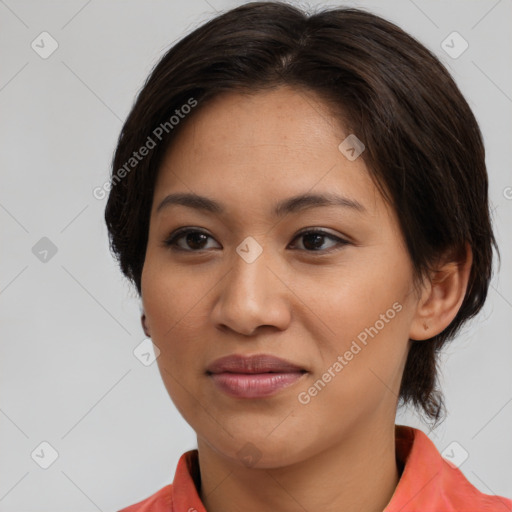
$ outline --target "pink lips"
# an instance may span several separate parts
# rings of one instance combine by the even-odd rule
[[[257,398],[270,396],[294,383],[307,373],[305,369],[287,361],[270,355],[262,354],[251,356],[234,355],[216,359],[207,369],[207,373],[221,390],[231,396],[241,398]]]

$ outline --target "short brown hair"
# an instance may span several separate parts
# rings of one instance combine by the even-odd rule
[[[163,155],[179,129],[194,112],[174,126],[168,119],[192,99],[201,105],[222,92],[252,92],[287,85],[316,92],[343,121],[343,125],[364,142],[366,149],[362,155],[372,177],[397,214],[416,277],[422,277],[440,256],[450,250],[464,255],[466,241],[471,245],[473,261],[465,297],[456,317],[444,331],[427,341],[411,341],[400,391],[401,404],[411,402],[436,421],[442,416],[443,400],[437,385],[437,364],[440,348],[456,334],[464,322],[478,313],[485,301],[492,272],[493,247],[498,250],[492,229],[488,201],[488,183],[483,142],[479,127],[471,109],[448,72],[436,57],[420,43],[394,24],[361,9],[349,8],[326,9],[310,15],[290,5],[279,2],[252,2],[219,15],[190,33],[170,49],[154,68],[143,87],[122,129],[113,160],[111,188],[105,212],[111,247],[123,272],[140,291],[155,180]],[[125,167],[135,151],[146,143],[160,125],[159,143],[130,170]]]

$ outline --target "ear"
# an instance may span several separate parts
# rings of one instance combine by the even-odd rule
[[[432,273],[425,283],[410,330],[409,338],[413,340],[423,340],[431,338],[440,333],[450,324],[457,314],[464,299],[467,287],[473,259],[471,247],[466,241],[464,254],[455,255],[451,254],[443,259],[438,267]]]
[[[148,324],[145,313],[143,313],[141,317],[141,324],[144,332],[147,337],[149,338],[151,337],[149,329]]]

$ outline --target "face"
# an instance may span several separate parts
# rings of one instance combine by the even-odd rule
[[[362,158],[350,159],[337,147],[350,134],[330,114],[321,100],[309,92],[283,87],[250,95],[227,93],[202,106],[186,123],[165,156],[155,187],[141,293],[147,329],[159,351],[158,365],[168,393],[181,414],[197,433],[198,442],[235,461],[245,449],[258,452],[258,467],[277,467],[297,462],[338,444],[372,425],[394,422],[398,391],[407,353],[409,333],[417,303],[413,288],[412,266],[395,216],[374,186]],[[296,365],[300,372],[280,371],[273,375],[210,374],[207,370],[216,359],[231,355],[271,355]],[[197,193],[218,204],[218,208],[200,208],[170,200],[169,195]],[[291,198],[303,195],[340,196],[339,202],[321,204],[311,199],[286,203]]]

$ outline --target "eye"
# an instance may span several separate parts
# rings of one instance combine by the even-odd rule
[[[190,252],[198,252],[201,250],[205,250],[204,243],[207,239],[212,237],[204,232],[193,228],[183,228],[170,235],[163,243],[165,247],[170,247],[174,250]],[[184,237],[185,239],[185,243],[192,247],[192,250],[179,246],[177,242]]]
[[[299,233],[294,240],[301,238],[304,240],[302,244],[307,252],[318,252],[323,253],[330,252],[336,249],[336,246],[341,246],[348,245],[349,242],[341,238],[322,230],[310,230]],[[321,249],[325,239],[329,239],[335,242],[333,247],[325,249]]]
[[[208,239],[214,239],[205,232],[192,228],[182,228],[171,234],[168,238],[164,240],[163,245],[177,251],[194,252],[198,252],[209,249],[205,245]],[[300,248],[298,249],[308,252],[326,253],[335,250],[336,246],[344,246],[349,244],[349,242],[341,238],[321,230],[310,230],[312,229],[297,234],[293,241],[303,237],[304,240],[302,244],[304,249]],[[322,249],[326,238],[334,242],[334,247]],[[184,247],[178,243],[181,239],[185,239],[185,243],[189,248]],[[290,246],[295,247],[296,243]]]

